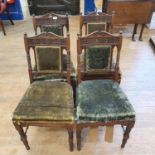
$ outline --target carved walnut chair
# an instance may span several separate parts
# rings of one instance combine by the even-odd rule
[[[9,20],[10,20],[11,24],[14,25],[14,23],[12,19],[11,18],[9,11],[8,5],[6,0],[0,0],[0,15],[4,12],[6,12],[7,15]],[[6,35],[6,33],[3,22],[0,18],[0,25],[2,29],[4,35]]]
[[[100,12],[99,11],[97,15],[95,12],[90,13],[88,16],[82,16],[81,14],[80,19],[80,35],[82,35],[83,27],[85,27],[85,35],[87,35],[95,31],[104,31],[111,32],[112,30],[112,23],[113,15],[110,15]],[[121,72],[119,69],[118,76],[119,78],[118,79],[119,84],[121,81]],[[85,55],[83,55],[82,57],[81,55],[81,59],[83,63],[84,64],[86,60],[86,59]],[[107,78],[108,76],[112,76],[107,74],[105,75],[103,75],[101,76]]]
[[[20,101],[13,114],[13,123],[15,127],[19,133],[20,137],[26,148],[28,151],[30,148],[27,139],[26,133],[29,126],[50,127],[61,127],[67,129],[69,138],[69,143],[70,151],[74,150],[73,149],[73,139],[74,109],[72,88],[70,84],[70,41],[69,34],[66,38],[59,36],[52,33],[44,33],[33,37],[29,37],[25,34],[24,38],[25,42],[25,46],[27,57],[29,74],[31,79],[34,79],[31,77],[47,74],[62,74],[62,76],[66,78],[62,79],[55,79],[36,81],[31,81],[33,82],[28,88],[26,92]],[[67,52],[67,71],[65,77],[61,67],[62,60],[61,51],[64,50]],[[32,65],[31,52],[35,53],[36,65],[37,63],[37,69],[33,72]],[[47,58],[42,60],[42,56],[46,53],[48,53],[50,57],[45,57]],[[50,64],[49,61],[46,64],[46,59],[51,60]],[[57,63],[53,62],[54,59],[56,59]],[[24,127],[27,129],[24,132]]]
[[[48,13],[40,17],[37,17],[33,16],[33,25],[35,33],[36,35],[37,33],[37,29],[40,28],[40,31],[43,32],[51,32],[56,34],[59,35],[63,36],[64,34],[64,26],[66,29],[67,33],[69,33],[69,21],[68,16],[67,14],[63,16],[64,15],[60,15],[53,13]]]
[[[85,37],[79,36],[77,41],[78,45],[77,44],[78,74],[77,100],[76,125],[77,147],[79,151],[81,148],[81,132],[83,128],[90,127],[109,126],[113,127],[115,125],[122,125],[122,127],[126,126],[126,129],[124,129],[124,134],[121,146],[123,149],[129,137],[129,134],[135,122],[135,113],[132,106],[118,84],[117,78],[119,66],[120,53],[122,44],[122,36],[115,36],[109,33],[105,32],[97,32],[97,31]],[[99,78],[95,76],[91,76],[84,82],[83,77],[84,71],[87,75],[90,72],[95,72],[96,76],[96,64],[105,68],[98,70],[98,73],[103,72],[112,72],[112,76],[111,80],[109,79],[102,79],[102,77]],[[88,61],[86,66],[87,70],[81,70],[81,62],[80,57],[85,49],[90,49],[87,53]],[[112,64],[111,60],[112,60],[111,56],[113,55],[113,49],[115,46],[117,50],[116,61],[114,68],[112,70]],[[93,58],[93,62],[88,60]],[[99,57],[95,58],[97,53]],[[103,53],[107,56],[103,56],[102,54]],[[104,53],[102,50],[104,47]]]
[[[96,12],[92,12],[90,13],[86,16],[82,16],[81,14],[80,19],[80,35],[82,35],[83,27],[85,27],[85,35],[89,34],[95,31],[104,31],[111,32],[112,30],[112,23],[113,15],[109,15],[101,12],[98,12],[96,15]]]
[[[43,32],[51,32],[61,36],[64,36],[64,27],[66,30],[67,35],[69,32],[69,21],[68,14],[64,15],[61,15],[57,14],[50,12],[52,13],[48,13],[40,17],[37,17],[33,16],[33,25],[35,33],[36,35],[37,33],[38,28],[40,28],[40,31]],[[75,69],[72,62],[71,63],[71,83],[73,87],[74,91],[74,95],[76,91],[76,80]],[[66,54],[63,54],[63,59],[62,57],[63,65],[64,66],[62,66],[65,71],[67,69],[66,65],[67,67],[67,58]],[[47,55],[46,57],[48,57]]]

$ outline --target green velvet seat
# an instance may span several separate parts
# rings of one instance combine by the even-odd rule
[[[77,120],[80,121],[93,122],[97,121],[106,122],[122,120],[134,120],[135,118],[135,113],[132,106],[123,92],[119,86],[119,84],[111,80],[91,80],[89,81],[85,81],[81,83],[80,84],[77,89]]]
[[[106,23],[88,23],[87,26],[87,34],[89,34],[95,31],[106,31]]]
[[[53,82],[49,80],[50,81],[39,81],[32,83],[29,87],[18,105],[13,114],[13,119],[18,120],[38,120],[42,121],[46,120],[53,121],[73,121],[73,117],[74,109],[72,89],[70,85],[64,82]]]
[[[42,26],[41,28],[41,32],[51,32],[61,36],[63,36],[63,30],[62,26],[58,26],[49,25],[45,26]]]

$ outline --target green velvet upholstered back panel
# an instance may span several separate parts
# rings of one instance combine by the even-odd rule
[[[43,26],[41,29],[42,32],[51,32],[61,36],[63,35],[63,30],[62,26],[56,26],[46,25],[48,26]]]
[[[60,47],[46,46],[36,46],[35,50],[36,62],[37,71],[44,72],[52,72],[56,73],[56,72],[60,73],[61,71],[62,66],[61,55],[61,49]]]
[[[95,47],[90,47],[86,50],[84,59],[86,60],[84,60],[85,64],[85,71],[90,71],[103,70],[110,69],[110,61],[111,51],[111,47],[109,46],[93,46]]]
[[[104,23],[88,23],[87,26],[87,34],[89,34],[95,31],[106,31],[106,24]]]

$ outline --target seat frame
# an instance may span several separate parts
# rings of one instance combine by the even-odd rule
[[[83,37],[79,36],[77,42],[77,60],[78,66],[77,70],[78,78],[78,85],[84,80],[82,76],[81,67],[80,56],[82,53],[82,49],[84,49],[87,47],[94,45],[109,45],[117,48],[117,55],[116,60],[117,58],[115,70],[111,80],[118,82],[119,61],[120,57],[120,53],[122,45],[122,35],[118,36],[115,36],[107,32],[99,32],[97,31],[85,37]],[[102,122],[98,121],[94,122],[88,121],[84,122],[79,120],[79,122],[77,119],[76,126],[76,130],[77,148],[79,150],[81,150],[81,132],[83,128],[89,127],[93,128],[101,126],[108,126],[121,125],[123,128],[124,133],[122,142],[121,147],[122,148],[124,148],[127,141],[129,137],[129,134],[135,123],[135,120],[124,120],[116,121]],[[89,76],[89,80],[92,80],[99,79],[94,76],[93,77]],[[100,79],[103,79],[103,77],[100,77]],[[126,128],[123,127],[126,126]]]
[[[26,53],[27,53],[28,68],[29,74],[32,83],[32,68],[30,56],[30,49],[33,48],[38,45],[39,46],[49,46],[47,45],[54,46],[59,46],[66,50],[67,52],[68,59],[67,72],[67,81],[70,85],[70,45],[70,41],[69,34],[66,38],[59,36],[58,36],[52,33],[43,33],[39,35],[34,37],[28,37],[26,33],[24,36]],[[73,136],[74,120],[73,122],[71,121],[52,121],[30,120],[24,120],[12,119],[13,123],[20,136],[22,141],[28,151],[30,148],[30,147],[28,143],[26,134],[29,126],[48,127],[58,127],[67,129],[68,133],[69,146],[71,152],[72,150],[73,152]],[[24,132],[24,127],[26,127],[26,129]]]
[[[64,15],[60,15],[50,12],[52,13],[48,13],[40,17],[36,17],[34,14],[32,19],[33,21],[33,25],[36,36],[37,34],[37,30],[39,26],[40,30],[42,30],[40,29],[44,26],[61,26],[62,28],[62,31],[64,27],[66,27],[67,33],[69,32],[69,23],[68,14]],[[62,32],[63,36],[64,34],[63,35],[63,30]],[[56,19],[54,18],[55,16],[56,18]]]
[[[99,12],[96,14],[96,12],[92,12],[90,13],[86,16],[83,16],[81,13],[80,18],[80,35],[82,35],[82,30],[84,26],[85,28],[85,35],[89,35],[87,33],[87,25],[90,23],[94,23],[98,24],[100,23],[104,23],[108,26],[106,26],[106,31],[108,32],[112,32],[113,25],[112,24],[113,18],[113,14],[111,15],[105,13]]]

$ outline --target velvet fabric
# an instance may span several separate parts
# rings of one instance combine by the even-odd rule
[[[88,23],[87,26],[87,34],[89,34],[95,31],[106,31],[106,24],[104,23]]]
[[[41,29],[42,32],[51,32],[58,35],[62,36],[63,34],[63,30],[62,26],[56,26],[46,25],[48,26],[43,26]]]
[[[61,55],[61,49],[59,47],[47,46],[36,46],[35,50],[36,60],[36,66],[38,71],[42,72],[46,71],[51,72],[59,72],[60,74],[61,70],[61,66],[62,68],[61,62],[62,64]]]
[[[118,83],[111,80],[91,80],[89,81],[85,81],[80,84],[77,89],[77,113],[76,113],[78,122],[79,121],[88,121],[93,122],[98,121],[105,122],[121,120],[134,120],[135,118],[135,112],[132,106],[126,96],[121,89]]]
[[[72,121],[73,119],[74,108],[73,107],[73,94],[71,86],[68,83],[64,82],[59,82],[55,81],[55,82],[48,80],[50,81],[39,81],[32,83],[29,87],[18,105],[13,114],[13,119],[20,120],[40,120],[59,121]]]
[[[85,61],[84,59],[85,65],[85,71],[93,71],[106,70],[110,69],[110,60],[111,50],[110,46],[97,46],[93,47],[90,47],[86,50],[85,55]]]

